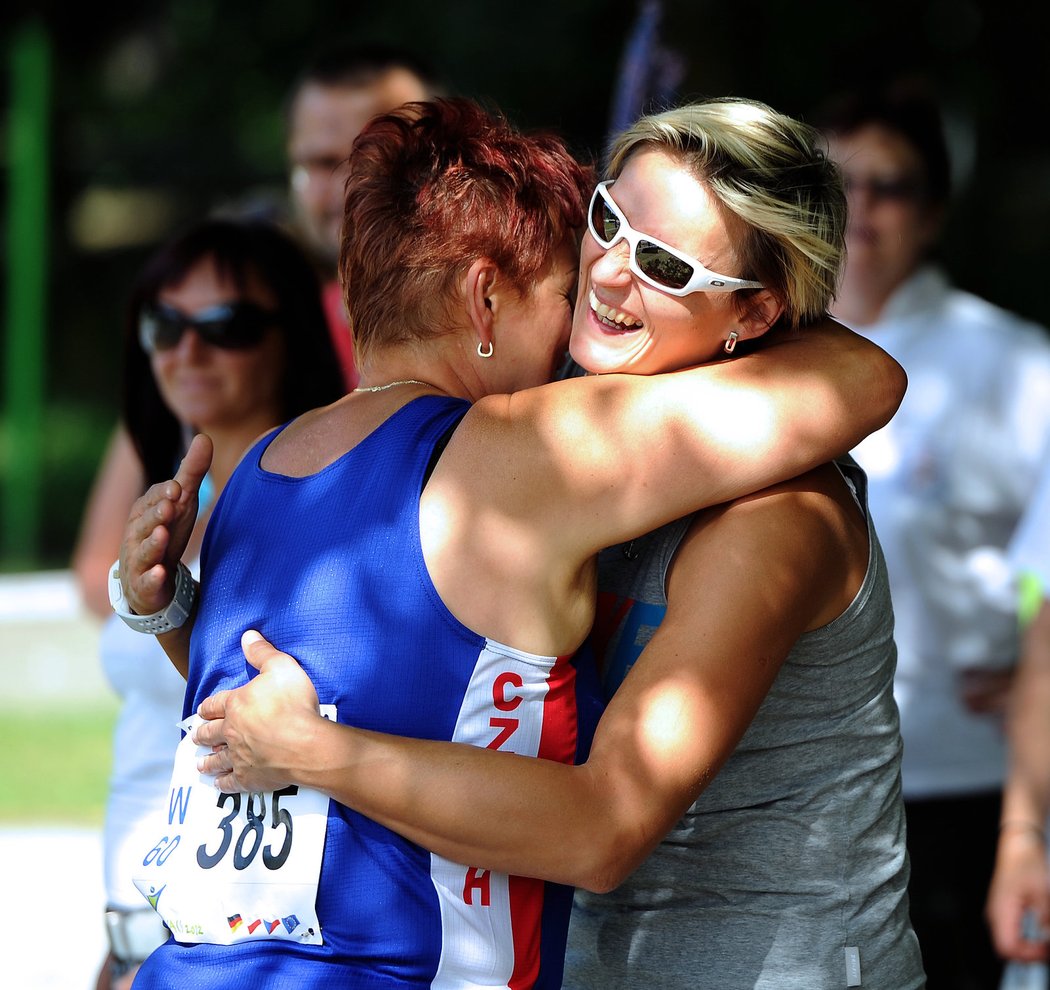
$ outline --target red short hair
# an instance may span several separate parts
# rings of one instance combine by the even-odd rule
[[[524,135],[503,118],[466,99],[441,99],[411,104],[374,119],[355,141],[347,182],[340,268],[356,346],[360,354],[375,346],[422,338],[447,330],[447,308],[455,282],[476,258],[487,257],[497,264],[503,276],[524,294],[546,270],[553,253],[565,237],[583,225],[586,200],[593,184],[593,171],[575,160],[561,139],[551,134]]]

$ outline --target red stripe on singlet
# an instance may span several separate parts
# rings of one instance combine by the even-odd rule
[[[539,976],[541,960],[540,939],[528,936],[542,931],[545,881],[510,875],[508,887],[514,947],[514,968],[508,984],[509,990],[524,990],[534,985]],[[575,686],[576,672],[570,657],[558,657],[548,679],[548,692],[543,705],[543,719],[537,757],[573,764],[577,746],[577,716]]]

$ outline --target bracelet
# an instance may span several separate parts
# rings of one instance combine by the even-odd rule
[[[1046,829],[1031,821],[1023,820],[1017,820],[1007,820],[1000,823],[999,828],[999,833],[1012,829],[1018,829],[1032,833],[1036,835],[1045,846],[1047,842]]]
[[[185,623],[191,612],[198,595],[199,585],[185,565],[180,561],[177,569],[175,595],[171,602],[163,609],[150,615],[139,615],[131,611],[128,606],[120,576],[118,559],[110,569],[108,586],[110,603],[117,615],[133,630],[152,635],[159,635],[179,628]]]

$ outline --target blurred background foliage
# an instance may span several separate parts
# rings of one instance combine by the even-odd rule
[[[0,38],[6,58],[27,24],[41,27],[51,52],[49,218],[39,236],[47,248],[43,425],[35,444],[43,459],[42,527],[30,555],[0,545],[0,570],[66,565],[84,498],[117,408],[121,314],[129,281],[152,247],[177,227],[215,208],[234,205],[281,211],[286,189],[283,111],[287,89],[305,60],[331,40],[345,38],[402,45],[429,60],[451,91],[497,104],[522,127],[558,129],[581,156],[600,156],[625,41],[640,7],[637,0],[535,0],[502,4],[473,0],[365,2],[322,0],[117,0],[89,5],[9,2],[0,16]],[[681,99],[730,94],[758,98],[802,118],[838,89],[903,74],[921,74],[942,98],[956,161],[957,197],[944,246],[944,262],[958,283],[1028,317],[1050,325],[1050,305],[1044,287],[1050,224],[1050,147],[1045,130],[1050,106],[1044,31],[1036,26],[1035,9],[1019,0],[885,0],[881,3],[667,0],[661,40],[682,59]],[[8,423],[0,419],[0,479],[18,471]],[[2,106],[10,108],[10,75],[6,70],[0,83]],[[17,247],[8,236],[5,280]],[[5,178],[9,172],[7,143],[0,148]]]

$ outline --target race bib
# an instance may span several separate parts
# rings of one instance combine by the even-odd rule
[[[217,791],[211,778],[198,772],[197,761],[211,751],[192,742],[192,729],[204,720],[194,714],[178,724],[187,732],[176,753],[166,810],[144,849],[133,881],[179,942],[228,944],[255,939],[282,939],[308,944],[323,944],[316,912],[316,901],[327,823],[329,798],[320,792],[292,785],[276,791],[227,794]],[[335,706],[322,705],[321,715],[335,719]]]

